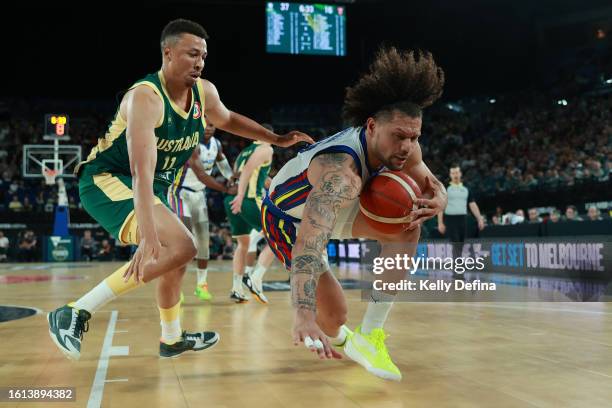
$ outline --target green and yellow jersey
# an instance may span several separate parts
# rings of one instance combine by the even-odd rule
[[[272,160],[270,160],[255,168],[249,179],[248,186],[245,194],[245,198],[249,198],[256,199],[259,203],[265,193],[265,182],[269,174],[271,168]],[[234,165],[236,174],[240,174],[247,162],[257,148],[263,143],[259,141],[255,141],[242,150],[237,157]]]
[[[81,202],[88,213],[104,228],[123,243],[138,243],[136,224],[129,222],[134,214],[134,196],[126,136],[127,123],[125,118],[120,114],[120,106],[105,135],[101,137],[85,161],[78,164],[75,172],[79,177],[79,193]],[[192,102],[188,111],[184,111],[172,101],[166,89],[162,71],[149,75],[135,83],[130,89],[140,86],[148,86],[158,95],[163,103],[163,114],[159,119],[154,131],[156,140],[157,156],[153,182],[154,202],[169,207],[167,200],[167,188],[183,170],[205,129],[206,124],[203,114],[205,100],[203,87],[200,81],[192,87]]]
[[[163,102],[163,113],[156,125],[155,132],[157,148],[157,160],[154,177],[155,185],[166,189],[174,180],[177,172],[182,170],[184,165],[190,157],[204,132],[206,124],[203,114],[205,98],[201,81],[192,87],[191,108],[186,112],[175,104],[170,98],[165,86],[164,78],[161,71],[148,75],[134,84],[130,89],[140,86],[150,86]],[[106,133],[98,142],[84,162],[79,163],[75,171],[78,174],[85,171],[89,174],[96,174],[105,173],[130,175],[130,165],[126,139],[127,122],[118,109]]]

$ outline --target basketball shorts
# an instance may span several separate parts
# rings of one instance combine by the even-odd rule
[[[296,240],[301,220],[283,212],[273,204],[268,196],[263,201],[261,208],[261,222],[264,235],[270,247],[275,255],[285,266],[288,271],[291,267],[291,253]],[[359,200],[356,199],[338,213],[335,226],[331,238],[334,239],[347,239],[352,238],[352,226],[359,209]],[[327,255],[323,258],[327,261]]]
[[[209,221],[205,190],[195,191],[183,187],[174,192],[172,188],[168,190],[168,201],[171,209],[181,218],[188,217],[192,219],[192,223]]]
[[[231,201],[236,197],[232,195],[227,195],[224,199],[224,205],[227,217],[230,224],[230,229],[233,237],[244,235],[249,235],[252,229],[259,231],[262,229],[261,221],[260,206],[256,199],[252,198],[244,198],[241,209],[241,212],[237,214],[233,214],[231,208]]]
[[[132,177],[122,174],[107,173],[89,174],[86,166],[81,172],[79,179],[79,193],[81,202],[85,210],[108,232],[120,242],[124,244],[137,244],[138,240],[135,221],[134,202],[134,194],[132,188]],[[163,204],[169,207],[166,197],[167,185],[154,180],[154,204]]]
[[[168,201],[172,210],[182,219],[189,218],[189,222],[185,221],[193,234],[196,243],[197,251],[196,259],[209,259],[210,236],[208,211],[205,190],[196,191],[183,187],[175,191],[173,188],[168,189]]]

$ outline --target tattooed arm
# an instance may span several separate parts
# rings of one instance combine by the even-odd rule
[[[316,324],[316,291],[319,278],[326,270],[326,247],[336,223],[336,218],[339,210],[358,197],[362,184],[353,159],[350,155],[342,153],[321,154],[311,161],[308,170],[308,180],[313,187],[306,200],[302,220],[296,241],[292,251],[291,284],[292,303],[296,313],[293,332],[295,345],[308,336],[313,340],[320,339],[324,346],[324,350],[316,350],[321,358],[334,356],[327,337]]]

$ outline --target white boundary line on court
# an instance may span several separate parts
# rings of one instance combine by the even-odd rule
[[[112,346],[113,336],[114,335],[118,312],[114,309],[111,314],[104,340],[93,384],[91,390],[87,408],[100,408],[104,389],[105,382],[115,382],[112,380],[107,381],[106,378],[110,356],[127,356],[129,353],[129,346]],[[128,379],[121,379],[121,381],[126,380]]]

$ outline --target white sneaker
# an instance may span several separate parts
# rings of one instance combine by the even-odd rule
[[[243,277],[243,283],[259,302],[263,304],[267,304],[268,300],[263,291],[262,286],[262,282],[256,280],[249,275],[245,274]]]

